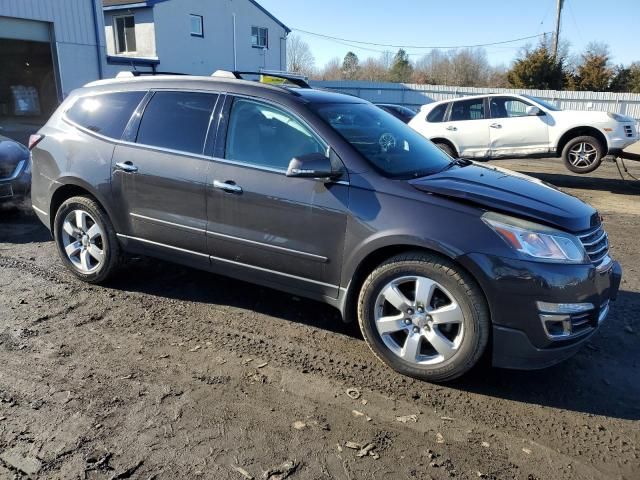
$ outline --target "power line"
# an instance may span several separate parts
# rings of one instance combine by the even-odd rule
[[[395,48],[412,49],[450,49],[471,48],[482,47],[506,44],[540,37],[552,32],[546,32],[534,35],[513,39],[495,42],[469,45],[441,46],[427,46],[405,45],[401,45],[385,44],[353,40],[312,32],[296,28],[291,29],[293,30],[302,33],[338,42],[348,42],[352,44],[367,45],[371,46]]]

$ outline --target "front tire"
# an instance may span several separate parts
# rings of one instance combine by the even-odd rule
[[[599,140],[591,136],[582,136],[571,139],[563,149],[562,158],[567,169],[578,174],[587,174],[597,169],[600,165],[605,153],[605,148]]]
[[[59,208],[54,219],[54,237],[59,255],[62,261],[75,276],[86,282],[94,284],[105,282],[117,269],[120,262],[120,249],[116,234],[111,222],[103,208],[92,198],[87,196],[78,196],[67,199]]]
[[[453,263],[436,255],[419,252],[397,255],[383,263],[368,276],[361,289],[358,304],[358,319],[361,330],[367,344],[379,359],[401,374],[433,382],[449,381],[463,375],[479,361],[487,346],[490,329],[490,316],[484,296],[476,282],[465,272]]]

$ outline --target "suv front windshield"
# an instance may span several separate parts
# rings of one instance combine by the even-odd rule
[[[317,104],[312,107],[326,122],[383,174],[389,177],[399,179],[417,178],[439,172],[451,165],[452,160],[430,141],[390,114],[371,104],[365,103],[337,103],[335,104]]]

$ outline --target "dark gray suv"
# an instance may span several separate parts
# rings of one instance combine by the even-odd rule
[[[340,310],[345,321],[358,320],[365,339],[375,355],[400,373],[433,381],[445,381],[464,374],[487,352],[496,366],[525,369],[547,367],[572,355],[600,327],[619,288],[621,267],[609,257],[607,235],[594,208],[537,180],[505,170],[452,159],[399,120],[371,104],[353,97],[299,86],[267,85],[235,78],[228,71],[213,77],[160,76],[99,81],[73,92],[40,131],[33,150],[32,203],[39,218],[53,233],[62,261],[77,277],[94,284],[108,279],[128,253],[150,255],[327,302]]]

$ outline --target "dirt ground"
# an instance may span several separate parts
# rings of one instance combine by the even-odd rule
[[[334,310],[321,304],[214,275],[148,259],[135,259],[105,288],[81,284],[63,269],[47,232],[31,214],[0,211],[0,478],[93,479],[417,479],[474,478],[521,479],[638,479],[640,468],[640,249],[640,182],[621,181],[613,163],[604,166],[590,178],[569,174],[557,160],[496,161],[492,163],[530,173],[594,204],[604,216],[614,257],[622,263],[625,273],[620,295],[604,327],[577,356],[556,367],[536,372],[507,371],[481,366],[451,385],[434,385],[401,377],[375,360],[355,328],[342,324]],[[631,171],[640,176],[640,165]]]

